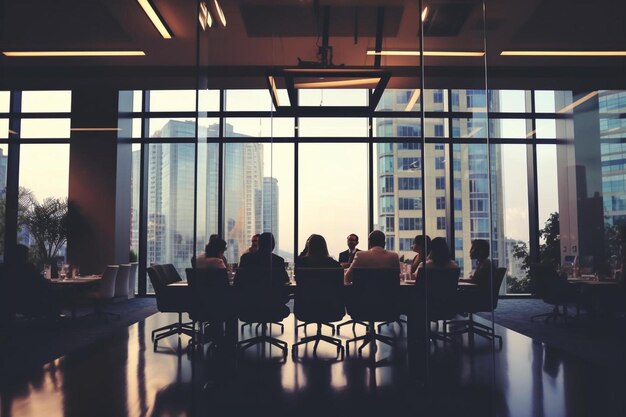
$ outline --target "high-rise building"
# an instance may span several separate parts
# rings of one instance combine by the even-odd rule
[[[279,193],[278,180],[272,177],[263,177],[263,232],[271,232],[275,238],[277,249],[279,246],[278,238],[279,234],[278,211],[278,197]]]
[[[191,144],[148,144],[148,215],[148,263],[173,263],[180,272],[189,266],[191,257],[203,247],[211,234],[217,233],[217,219],[218,147],[214,144],[198,144],[198,178],[197,243],[195,249],[193,244],[194,186],[195,146]],[[263,146],[258,143],[232,143],[224,144],[224,186],[225,212],[224,237],[228,245],[226,257],[232,262],[236,262],[248,246],[252,235],[263,231]],[[195,122],[170,120],[152,137],[189,137],[195,135]],[[139,177],[140,151],[136,149],[133,153],[133,172],[132,195],[134,208],[139,207],[139,195],[134,188]],[[131,215],[131,247],[138,247],[139,215],[133,211]],[[217,134],[218,125],[201,127],[202,133],[212,137]],[[226,134],[230,137],[245,137],[232,131],[232,126],[226,125]]]
[[[6,193],[6,183],[7,165],[8,157],[4,154],[4,150],[0,148],[0,197],[4,197]]]
[[[471,240],[480,238],[491,241],[492,257],[495,262],[503,263],[504,246],[502,200],[502,180],[497,174],[502,166],[499,147],[489,148],[487,144],[464,144],[444,145],[444,139],[465,137],[487,138],[486,118],[479,117],[486,112],[487,98],[484,90],[426,90],[423,99],[426,110],[434,111],[475,112],[477,117],[469,119],[455,119],[450,127],[445,119],[426,118],[424,126],[426,138],[442,138],[442,143],[426,144],[422,162],[422,128],[419,119],[403,119],[381,118],[376,120],[376,135],[381,139],[377,145],[378,167],[378,225],[387,235],[387,248],[397,252],[406,259],[413,259],[411,248],[414,237],[425,232],[432,238],[448,236],[447,228],[454,227],[454,254],[463,274],[469,273],[472,268],[469,252]],[[416,90],[390,90],[385,93],[379,105],[380,110],[404,110],[418,101],[413,99]],[[449,198],[453,205],[454,225],[447,224],[449,217],[446,205]],[[383,138],[406,138],[405,142],[385,143]],[[491,234],[489,228],[490,208],[493,222]],[[497,98],[492,98],[491,105],[497,107]],[[452,162],[450,160],[448,146],[452,146]],[[498,129],[497,121],[489,129]],[[426,194],[422,202],[422,188]],[[487,169],[490,161],[492,170]]]

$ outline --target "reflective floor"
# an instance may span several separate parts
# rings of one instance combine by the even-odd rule
[[[229,350],[198,351],[188,356],[186,349],[188,338],[173,336],[162,341],[158,350],[154,353],[150,339],[151,330],[175,320],[173,315],[156,314],[105,341],[54,361],[36,372],[11,380],[0,377],[0,413],[1,417],[20,416],[241,416],[246,415],[411,416],[621,416],[626,415],[625,401],[626,385],[623,371],[598,369],[497,325],[496,330],[504,339],[503,349],[495,349],[484,338],[476,337],[472,346],[466,337],[454,344],[431,346],[427,375],[412,375],[408,373],[404,330],[395,324],[384,329],[384,334],[397,337],[398,345],[394,350],[382,345],[373,359],[383,361],[375,366],[366,348],[362,359],[353,354],[342,361],[333,360],[335,349],[329,345],[320,344],[317,358],[313,357],[311,348],[301,350],[301,359],[295,362],[290,355],[283,364],[278,350],[250,348],[242,358],[232,354]],[[280,335],[277,327],[273,327],[273,334],[291,344],[294,340],[294,323],[291,315],[285,322],[285,333]],[[343,327],[341,337],[344,341],[353,336],[350,327]],[[241,338],[250,338],[252,329],[247,328]],[[357,327],[357,334],[363,334],[363,329]]]

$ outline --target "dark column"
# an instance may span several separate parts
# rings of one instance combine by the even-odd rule
[[[70,141],[69,203],[72,216],[70,222],[68,237],[68,260],[81,266],[81,273],[100,273],[107,264],[122,263],[128,262],[130,243],[130,218],[131,206],[130,183],[132,162],[130,140],[118,140],[118,130],[92,131],[79,131],[73,130]],[[72,91],[72,128],[118,128],[118,90],[94,87]]]

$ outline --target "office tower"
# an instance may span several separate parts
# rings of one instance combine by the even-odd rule
[[[490,240],[493,261],[504,263],[504,242],[502,181],[500,175],[501,159],[499,146],[487,146],[487,127],[485,114],[487,103],[485,90],[426,90],[423,100],[426,111],[474,112],[474,119],[454,118],[450,125],[447,119],[425,118],[424,136],[430,140],[441,138],[441,143],[426,143],[424,150],[424,161],[422,161],[422,139],[420,118],[395,119],[389,118],[376,119],[376,134],[380,139],[377,145],[378,225],[387,235],[387,248],[397,252],[406,259],[412,259],[415,254],[410,250],[414,237],[425,232],[431,237],[449,237],[454,230],[454,255],[464,275],[472,270],[469,252],[471,240],[480,238]],[[404,110],[418,102],[413,97],[418,90],[390,90],[385,93],[379,105],[379,110]],[[470,138],[483,138],[485,143],[445,145],[448,138]],[[404,142],[384,143],[385,138],[407,138]],[[491,107],[498,107],[497,96],[491,100]],[[495,120],[489,128],[496,130],[500,127]],[[489,232],[489,214],[492,219],[492,233]],[[454,224],[449,224],[451,213],[454,212]],[[453,204],[452,210],[447,210],[447,200]],[[425,194],[425,201],[422,201],[422,188]],[[452,153],[452,162],[448,156]]]
[[[197,245],[193,246],[194,184],[195,145],[188,143],[178,144],[148,144],[148,211],[147,215],[148,231],[148,263],[173,263],[180,272],[189,266],[192,255],[203,248],[211,234],[217,233],[217,220],[218,146],[213,143],[198,144],[198,172]],[[224,197],[225,205],[224,238],[228,243],[227,256],[229,261],[236,262],[249,245],[251,236],[263,230],[263,145],[258,143],[226,143],[224,147]],[[196,134],[194,121],[182,121],[170,120],[153,137],[192,137]],[[133,211],[131,215],[131,245],[138,245],[139,215]],[[133,179],[139,179],[140,150],[133,152]],[[218,125],[213,125],[206,127],[200,126],[201,134],[208,136],[216,136]],[[232,131],[232,126],[226,125],[226,134],[230,137],[245,137]],[[133,208],[139,208],[138,193],[132,189]],[[132,182],[133,188],[139,184]]]
[[[278,211],[278,197],[279,193],[278,180],[272,177],[263,177],[263,232],[270,232],[274,235],[276,243],[276,248],[279,248],[279,243],[278,238],[279,234]]]
[[[0,197],[4,197],[6,193],[6,181],[7,167],[7,163],[8,157],[4,154],[4,150],[0,148]]]

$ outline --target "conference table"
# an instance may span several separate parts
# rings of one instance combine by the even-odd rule
[[[80,290],[86,286],[98,282],[103,277],[100,275],[86,275],[88,276],[83,276],[71,278],[58,278],[46,279],[49,284],[53,287],[60,288],[63,293],[64,293],[63,298],[67,300],[71,313],[71,318],[76,320],[76,296]]]

